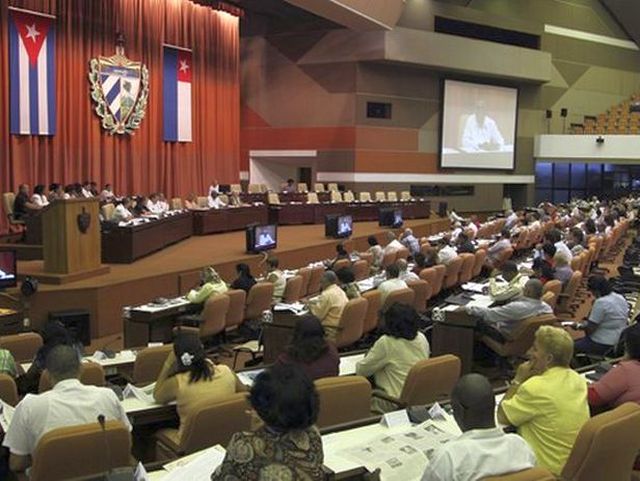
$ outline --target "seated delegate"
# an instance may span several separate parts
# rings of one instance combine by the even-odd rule
[[[580,430],[589,417],[586,380],[569,367],[573,354],[573,341],[570,335],[563,329],[550,326],[542,326],[536,331],[534,343],[528,355],[530,360],[519,366],[516,375],[503,399],[498,410],[498,421],[502,424],[515,426],[518,432],[534,451],[538,464],[548,469],[556,476],[560,474],[568,458]]]
[[[204,304],[207,299],[212,295],[223,294],[228,290],[226,283],[221,279],[219,275],[213,267],[210,266],[203,269],[200,276],[201,282],[200,287],[192,289],[186,296],[187,300],[195,304]]]
[[[494,302],[506,302],[522,295],[523,289],[529,278],[519,272],[518,265],[513,261],[505,261],[501,268],[501,275],[506,283],[498,283],[495,277],[490,278],[489,283],[488,294]]]
[[[478,481],[491,476],[497,476],[520,471],[534,467],[536,462],[535,456],[528,444],[517,434],[506,434],[495,422],[495,397],[492,386],[487,378],[479,374],[467,374],[460,379],[452,391],[451,402],[454,417],[463,434],[457,438],[448,442],[435,451],[421,481]]]
[[[387,395],[396,398],[400,396],[407,376],[411,368],[419,361],[430,358],[430,348],[427,339],[418,329],[419,316],[413,307],[395,302],[384,314],[384,322],[382,328],[383,334],[373,345],[363,360],[359,361],[356,366],[356,374],[365,377],[374,377],[375,387]],[[398,408],[394,404],[376,397],[375,396],[372,400],[372,410],[379,412],[387,412]]]
[[[319,409],[319,400],[313,381],[296,365],[277,364],[258,374],[251,389],[249,400],[252,407],[259,418],[257,430],[237,433],[230,439],[225,457],[222,463],[211,476],[211,481],[246,480],[288,480],[323,481],[325,477],[323,469],[323,452],[321,436],[314,425],[317,420]]]
[[[321,278],[321,294],[315,299],[310,300],[308,305],[310,312],[320,320],[323,327],[324,327],[327,339],[334,342],[338,333],[338,327],[342,312],[349,300],[343,290],[337,285],[338,279],[336,275],[333,271],[326,271]]]
[[[272,303],[276,304],[282,301],[286,285],[286,280],[283,272],[279,268],[279,259],[275,257],[267,257],[266,262],[267,272],[266,281],[273,283],[274,287]]]
[[[231,284],[231,289],[238,289],[243,290],[248,293],[251,288],[257,283],[254,277],[251,273],[250,268],[246,263],[239,263],[235,266],[237,277]]]
[[[394,263],[387,266],[385,270],[386,276],[386,280],[380,283],[377,288],[380,293],[382,306],[386,300],[386,299],[390,293],[399,290],[408,288],[406,281],[399,279],[400,271],[398,264]]]

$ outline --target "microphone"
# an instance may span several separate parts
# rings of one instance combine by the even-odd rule
[[[130,481],[134,479],[133,474],[133,469],[129,467],[115,470],[113,468],[113,461],[106,430],[106,420],[104,414],[99,414],[96,419],[100,425],[102,433],[105,450],[105,454],[107,462],[107,469],[103,479],[106,481]]]
[[[104,344],[98,351],[100,351],[109,359],[113,359],[115,356],[115,352],[108,348],[111,346],[122,339],[122,335],[118,336],[112,340]]]

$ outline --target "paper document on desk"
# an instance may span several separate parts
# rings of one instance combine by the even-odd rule
[[[264,369],[255,369],[255,370],[239,372],[237,374],[238,378],[243,385],[250,387],[252,387],[254,382],[256,378]]]
[[[468,291],[479,293],[482,293],[484,289],[488,287],[486,284],[482,283],[469,282],[467,283],[466,283],[461,286],[463,290]]]
[[[179,460],[175,461],[164,466],[165,470],[169,471],[169,474],[162,481],[182,481],[186,480],[193,481],[210,481],[211,475],[219,465],[223,462],[226,452],[222,446],[216,444],[216,446]]]
[[[0,427],[2,427],[3,432],[6,433],[13,417],[15,410],[15,408],[4,401],[0,400]]]
[[[279,303],[274,306],[274,311],[289,311],[299,315],[303,313],[307,310],[306,305],[298,301],[293,303]]]
[[[493,301],[490,296],[485,295],[481,294],[474,294],[472,298],[472,301],[467,304],[467,306],[488,307],[493,303]]]
[[[365,353],[348,356],[340,357],[339,368],[339,376],[354,375],[356,372],[356,364],[360,361],[365,358]]]
[[[375,285],[375,279],[374,277],[370,277],[362,280],[356,283],[361,292],[369,291],[370,290],[374,289]]]
[[[154,388],[156,383],[153,383],[147,386],[143,387],[137,387],[129,383],[123,391],[123,398],[135,398],[145,403],[154,404],[155,402],[153,395]]]

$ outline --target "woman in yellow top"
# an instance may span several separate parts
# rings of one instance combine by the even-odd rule
[[[192,289],[187,295],[187,300],[195,304],[203,304],[211,295],[227,293],[228,288],[227,284],[220,277],[213,267],[210,266],[203,269],[200,276],[201,278],[201,287]]]
[[[181,439],[185,419],[193,412],[194,405],[204,400],[215,402],[223,400],[237,392],[246,390],[229,367],[224,365],[216,365],[206,357],[203,346],[197,335],[189,333],[181,333],[176,336],[173,346],[173,351],[166,360],[157,380],[154,390],[154,397],[157,402],[162,404],[176,401],[180,424],[179,435]]]

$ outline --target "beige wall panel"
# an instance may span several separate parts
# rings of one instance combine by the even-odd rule
[[[531,137],[518,137],[516,141],[515,164],[515,168],[512,174],[523,175],[534,175],[534,168],[533,149],[534,139]]]
[[[555,60],[567,60],[592,66],[597,66],[621,70],[633,71],[637,72],[640,71],[640,52],[633,50],[606,45],[552,34],[545,34],[542,38],[542,49],[552,54]]]
[[[331,1],[323,0],[287,0],[287,2],[311,12],[317,15],[355,30],[368,30],[384,28],[392,28],[398,20],[404,8],[404,0],[335,0]]]
[[[441,93],[441,85],[440,74],[425,69],[408,67],[399,65],[393,65],[370,63],[359,63],[357,74],[357,91],[361,94],[385,95],[397,97],[439,100]]]
[[[607,94],[618,95],[627,97],[640,89],[640,72],[633,72],[597,67],[592,67],[573,84],[572,89],[576,90]]]

